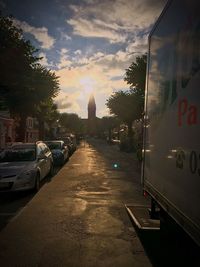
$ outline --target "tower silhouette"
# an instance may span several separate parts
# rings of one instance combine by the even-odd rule
[[[95,136],[97,132],[97,126],[96,109],[96,105],[95,101],[94,96],[95,95],[91,94],[89,99],[88,106],[88,130],[87,130],[89,135],[91,136]]]
[[[89,99],[88,106],[88,120],[91,120],[96,118],[96,105],[95,101],[94,96],[95,95],[91,94]]]

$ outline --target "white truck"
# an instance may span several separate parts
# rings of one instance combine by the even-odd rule
[[[163,214],[167,214],[178,224],[200,245],[200,1],[194,0],[173,0],[168,2],[153,28],[149,37],[149,48],[147,70],[145,102],[144,137],[144,157],[142,179],[144,189],[153,199],[152,209],[155,210],[155,203],[159,206]]]

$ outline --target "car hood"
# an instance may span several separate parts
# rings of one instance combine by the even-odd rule
[[[5,177],[16,176],[23,172],[24,171],[29,170],[34,168],[35,162],[2,162],[4,163],[0,163],[0,177],[4,178]]]

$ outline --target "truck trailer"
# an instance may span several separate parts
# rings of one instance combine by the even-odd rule
[[[160,207],[161,213],[170,217],[200,246],[200,2],[195,0],[173,0],[168,2],[153,28],[149,36],[149,47],[147,65],[144,122],[144,145],[143,150],[144,156],[142,172],[142,180],[144,191],[150,195],[152,199],[152,210],[155,210],[155,204]]]

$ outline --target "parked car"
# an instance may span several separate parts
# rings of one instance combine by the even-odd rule
[[[72,153],[76,150],[77,146],[76,136],[73,134],[67,134],[66,136],[61,138],[69,148],[71,154],[74,154]]]
[[[67,137],[70,137],[71,141],[73,145],[73,152],[77,149],[77,145],[76,136],[73,134],[71,134]]]
[[[71,138],[69,137],[66,137],[62,138],[63,143],[64,141],[65,146],[67,146],[68,147],[69,155],[70,156],[73,154],[74,150],[73,144]]]
[[[53,160],[55,165],[62,165],[68,160],[69,156],[69,150],[67,146],[65,145],[64,141],[60,140],[56,140],[52,141],[51,140],[49,141],[44,141],[47,146],[48,146],[51,151],[53,156]]]
[[[40,187],[40,181],[50,173],[52,172],[53,164],[53,159],[52,154],[48,147],[42,142],[37,142],[35,143],[24,143],[13,145],[10,148],[6,149],[0,153],[0,191],[19,191],[24,190],[35,189],[35,191],[38,191]]]

